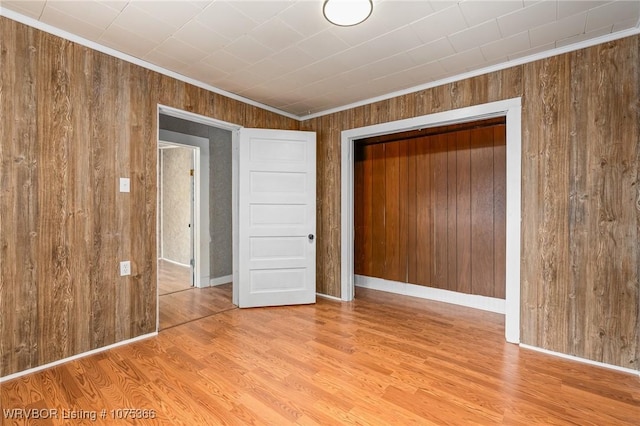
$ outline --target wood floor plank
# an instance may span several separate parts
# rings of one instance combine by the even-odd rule
[[[597,424],[635,425],[640,417],[640,379],[636,376],[553,357],[504,342],[504,316],[467,308],[358,288],[355,302],[344,303],[321,299],[313,305],[226,311],[162,331],[158,336],[71,362],[7,382],[0,387],[0,399],[3,409],[67,409],[95,411],[129,408],[154,410],[155,419],[142,419],[135,424],[323,425],[473,424],[542,425]],[[110,410],[106,419],[99,418],[90,424],[132,424],[131,420],[110,418]],[[73,424],[68,420],[50,419],[39,424]],[[25,420],[3,419],[2,424],[32,424]]]

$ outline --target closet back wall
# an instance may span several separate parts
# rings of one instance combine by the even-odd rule
[[[505,247],[506,225],[505,218],[506,140],[505,125],[476,122],[460,130],[458,126],[435,130],[429,135],[388,142],[368,144],[366,140],[356,144],[354,176],[355,274],[405,283],[416,284],[458,292],[505,299]]]

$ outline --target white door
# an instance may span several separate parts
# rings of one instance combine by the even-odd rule
[[[238,268],[239,304],[241,308],[315,303],[316,286],[315,282],[316,232],[316,136],[314,132],[287,131],[243,128],[240,132],[239,153],[239,227]]]

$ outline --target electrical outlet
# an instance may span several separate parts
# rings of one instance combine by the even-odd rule
[[[131,275],[131,262],[129,261],[123,261],[121,262],[120,263],[120,276],[127,276]]]
[[[120,192],[125,193],[131,192],[130,191],[130,179],[128,178],[120,178],[119,181],[119,188]]]

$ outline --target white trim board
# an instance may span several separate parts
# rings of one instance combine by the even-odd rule
[[[6,376],[0,378],[0,383],[15,379],[27,375],[53,367],[62,364],[89,356],[115,348],[121,346],[129,344],[152,337],[158,336],[158,331],[125,340],[106,346],[78,354],[59,360],[36,367],[16,373]]]
[[[223,276],[215,278],[210,278],[210,286],[216,286],[233,282],[233,275],[226,275],[228,276]]]
[[[355,286],[425,299],[435,301],[453,304],[501,314],[505,315],[505,300],[496,298],[462,293],[441,289],[400,282],[392,281],[384,279],[359,275],[355,275],[354,280]]]
[[[521,343],[519,346],[524,349],[526,349],[542,353],[548,355],[566,359],[581,363],[608,369],[618,371],[624,373],[640,376],[640,371],[627,368],[615,365],[592,360],[549,350]]]
[[[354,206],[354,141],[368,137],[405,131],[473,121],[486,118],[502,116],[506,117],[506,268],[505,339],[511,343],[520,343],[520,273],[521,227],[521,97],[436,113],[418,117],[342,131],[341,136],[341,300],[349,301],[353,300],[355,283],[353,258],[354,242],[354,222],[353,218]]]

